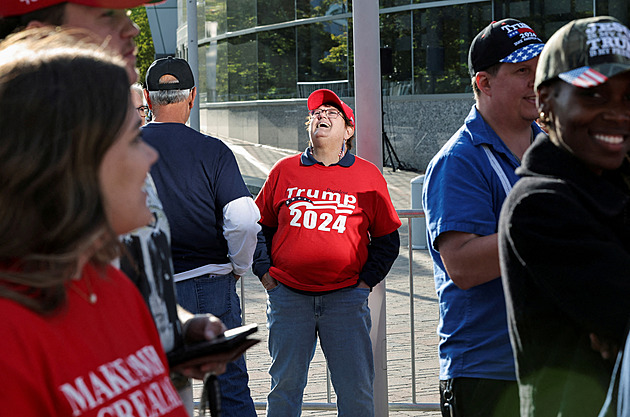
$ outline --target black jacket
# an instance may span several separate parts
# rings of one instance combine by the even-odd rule
[[[516,172],[523,177],[517,183],[503,206],[499,226],[500,257],[511,338],[515,356],[521,396],[522,416],[596,416],[603,405],[614,362],[603,360],[599,352],[592,350],[589,335],[593,333],[606,340],[622,344],[630,313],[630,222],[628,216],[630,197],[623,176],[627,163],[618,171],[596,175],[569,152],[552,144],[548,138],[540,136],[525,155],[522,166]]]

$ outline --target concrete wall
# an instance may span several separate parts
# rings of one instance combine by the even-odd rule
[[[386,97],[383,104],[384,116],[384,128],[392,146],[401,162],[423,173],[429,161],[448,139],[459,129],[474,103],[472,94],[450,95],[400,96]]]
[[[385,97],[383,105],[385,131],[400,162],[402,168],[410,168],[423,172],[431,158],[461,125],[474,102],[471,94],[455,94],[451,95],[397,96]],[[304,125],[307,114],[305,99],[258,101],[202,104],[200,111],[200,127],[205,133],[222,138],[230,138],[292,150],[301,151],[307,146],[308,136]],[[350,106],[354,108],[353,98],[343,98]],[[385,153],[386,165],[391,165],[387,153]]]

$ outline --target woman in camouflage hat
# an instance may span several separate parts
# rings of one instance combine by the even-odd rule
[[[522,177],[504,204],[499,225],[500,254],[511,339],[516,360],[522,416],[595,416],[602,407],[613,368],[614,345],[623,344],[630,311],[630,190],[624,174],[630,167],[627,156],[630,146],[630,31],[613,17],[596,17],[570,22],[551,37],[540,55],[535,82],[540,119],[546,126],[550,136],[540,135],[526,154],[517,173]],[[609,348],[600,350],[604,340]]]

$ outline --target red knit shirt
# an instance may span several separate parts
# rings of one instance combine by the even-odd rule
[[[3,383],[0,389],[0,414],[10,416],[101,416],[106,417],[123,415],[138,416],[148,415],[176,417],[186,417],[187,413],[169,377],[168,365],[152,318],[141,295],[128,278],[115,268],[107,267],[107,277],[101,277],[93,266],[87,265],[83,271],[83,278],[75,284],[83,296],[72,289],[68,290],[67,304],[53,315],[40,315],[10,300],[0,299],[0,366]],[[90,287],[98,298],[96,304],[90,304],[84,297],[89,291],[84,281],[90,279]]]
[[[358,275],[366,261],[370,236],[379,237],[394,232],[401,224],[390,198],[385,180],[376,166],[358,156],[350,167],[335,165],[327,167],[319,164],[309,166],[301,164],[299,155],[280,159],[272,169],[265,184],[256,199],[261,215],[261,224],[278,229],[274,236],[271,251],[272,266],[269,271],[271,276],[286,285],[299,290],[315,292],[334,290],[354,285],[358,282]]]

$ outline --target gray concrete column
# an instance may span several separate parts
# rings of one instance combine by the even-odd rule
[[[380,53],[379,16],[379,2],[375,0],[353,0],[353,25],[355,100],[356,140],[357,154],[373,163],[382,170],[382,129]],[[369,298],[369,305],[371,310],[372,326],[371,336],[374,356],[375,374],[374,391],[375,413],[377,417],[388,416],[387,348],[386,339],[386,310],[385,281],[374,288]]]
[[[199,86],[198,44],[197,23],[197,4],[196,0],[187,0],[187,30],[188,40],[187,45],[188,55],[187,60],[192,70],[196,86]],[[195,98],[194,105],[190,115],[190,127],[196,130],[200,130],[199,105],[199,91],[197,87],[197,95]]]

